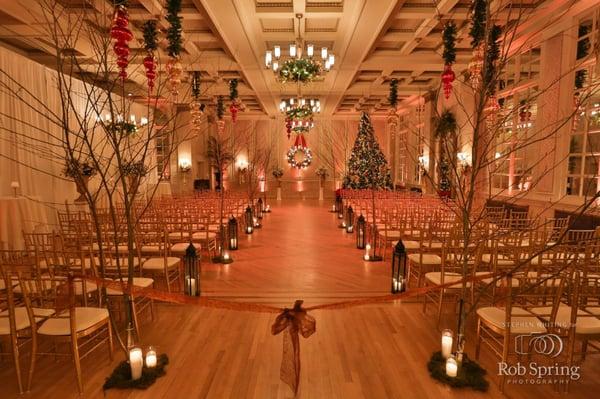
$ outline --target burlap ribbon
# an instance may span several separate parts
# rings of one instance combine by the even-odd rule
[[[306,310],[302,308],[303,300],[296,300],[293,309],[286,308],[279,314],[271,328],[272,335],[276,335],[284,331],[282,362],[281,360],[280,377],[283,382],[290,386],[296,396],[298,390],[299,384],[301,364],[300,359],[300,353],[299,332],[305,339],[316,332],[316,320],[311,316],[307,314]]]

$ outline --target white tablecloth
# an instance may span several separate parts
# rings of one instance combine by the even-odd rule
[[[24,245],[23,232],[30,233],[30,232],[41,231],[41,228],[46,229],[48,222],[48,217],[46,207],[40,202],[23,197],[0,197],[0,248],[5,249],[24,249]]]

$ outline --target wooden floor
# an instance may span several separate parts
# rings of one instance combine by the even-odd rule
[[[299,398],[344,398],[503,398],[496,387],[497,362],[484,348],[481,363],[488,370],[491,389],[484,394],[466,390],[451,390],[429,378],[426,363],[431,353],[438,348],[440,335],[432,314],[423,315],[419,303],[399,303],[311,313],[317,319],[317,333],[308,339],[301,338],[302,375]],[[235,262],[229,265],[203,265],[203,295],[232,300],[291,306],[295,299],[304,299],[308,305],[345,299],[386,294],[389,287],[389,263],[363,263],[361,252],[355,249],[353,238],[337,228],[336,217],[317,201],[274,204],[272,213],[265,217],[264,227],[251,236],[242,237],[241,250],[233,253]],[[171,360],[167,374],[147,391],[107,391],[106,398],[293,398],[289,388],[279,381],[282,336],[271,337],[270,327],[275,315],[259,314],[164,304],[157,306],[157,320],[144,325],[143,344],[158,346],[159,352],[167,353]],[[31,392],[23,396],[29,398],[76,398],[76,384],[73,369],[66,361],[43,360],[38,365],[35,382]],[[99,351],[83,362],[85,398],[103,398],[103,380],[120,360],[120,352],[111,364],[105,351]],[[600,357],[590,357],[585,361],[582,379],[573,385],[568,398],[593,398],[600,389]],[[562,398],[546,386],[507,386],[507,398]],[[0,366],[0,399],[18,397],[11,362],[7,359]],[[453,328],[453,322],[447,317],[448,327]],[[473,352],[471,339],[466,349]]]

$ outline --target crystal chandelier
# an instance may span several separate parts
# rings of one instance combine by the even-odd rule
[[[280,110],[286,117],[286,131],[289,139],[290,138],[292,131],[299,134],[308,132],[312,128],[314,127],[313,115],[320,112],[320,100],[316,99],[294,98],[282,100],[280,104]]]
[[[289,51],[287,56],[283,56],[281,46],[275,45],[272,50],[267,50],[265,54],[265,67],[272,70],[282,82],[309,82],[324,73],[329,71],[335,63],[335,56],[331,53],[327,47],[321,47],[319,56],[314,52],[318,51],[313,44],[305,42],[300,33],[301,26],[300,24],[303,14],[295,14],[298,21],[298,36],[295,42],[289,45]]]
[[[320,100],[317,99],[291,98],[289,99],[283,99],[280,104],[280,111],[285,113],[286,112],[294,110],[292,109],[305,108],[309,109],[314,113],[320,113],[321,107]]]

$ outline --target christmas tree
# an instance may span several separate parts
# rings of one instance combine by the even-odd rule
[[[349,161],[347,174],[344,178],[343,187],[355,189],[367,189],[371,188],[382,189],[392,189],[392,183],[390,171],[384,155],[381,150],[376,140],[369,114],[362,112],[358,133]]]

